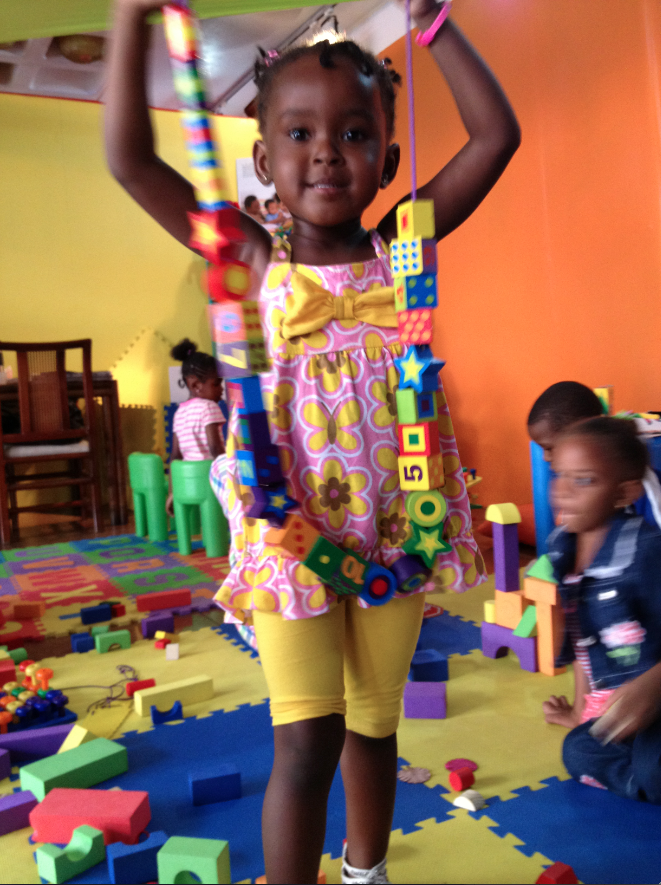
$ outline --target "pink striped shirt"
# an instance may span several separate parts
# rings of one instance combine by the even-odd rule
[[[175,414],[173,422],[173,431],[176,435],[183,460],[203,460],[212,458],[206,435],[206,427],[211,424],[219,424],[224,423],[225,419],[219,406],[216,402],[198,397],[194,397],[180,404]]]

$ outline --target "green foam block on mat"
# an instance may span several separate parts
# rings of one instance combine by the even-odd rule
[[[37,848],[35,854],[39,876],[54,885],[59,885],[80,874],[103,861],[106,855],[103,832],[87,825],[83,825],[74,829],[71,840],[64,849],[51,844],[46,844]]]
[[[126,747],[105,738],[99,738],[69,750],[23,766],[20,771],[21,790],[30,790],[41,803],[47,793],[55,787],[76,788],[88,788],[128,771],[128,760]]]
[[[225,885],[232,882],[230,868],[229,845],[223,840],[183,837],[171,837],[157,853],[158,883],[192,883],[197,881],[211,885]]]
[[[529,638],[536,634],[537,618],[536,605],[529,605],[524,612],[519,622],[513,632],[514,636]]]
[[[94,637],[96,650],[99,654],[108,652],[112,645],[118,645],[123,649],[127,649],[131,647],[131,633],[127,630],[117,630],[101,633],[97,633]]]
[[[91,631],[90,632],[92,636],[96,636],[96,635],[109,632],[110,628],[110,624],[102,624],[100,625],[96,625],[91,627]]]

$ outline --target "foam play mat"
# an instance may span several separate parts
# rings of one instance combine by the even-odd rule
[[[438,650],[449,657],[446,720],[402,719],[399,734],[400,764],[428,768],[432,777],[425,783],[398,783],[388,870],[392,883],[533,883],[548,865],[560,861],[571,866],[584,883],[652,883],[661,880],[661,808],[622,799],[568,779],[559,757],[564,730],[544,723],[540,705],[551,693],[572,695],[571,675],[551,677],[522,670],[513,654],[494,660],[481,656],[479,627],[484,602],[494,594],[492,581],[461,596],[444,594],[430,598],[446,610],[423,624],[419,647]],[[233,882],[251,882],[264,873],[260,833],[261,806],[272,762],[272,738],[265,684],[258,656],[213,613],[180,621],[178,659],[172,660],[150,640],[135,638],[130,647],[103,654],[92,651],[39,659],[42,666],[52,669],[51,687],[64,691],[79,722],[99,737],[111,739],[127,749],[128,770],[92,787],[96,790],[148,791],[151,817],[147,830],[178,836],[228,840]],[[0,644],[15,649],[30,635],[33,658],[37,638],[81,632],[80,609],[106,600],[120,601],[126,608],[116,625],[135,625],[145,613],[137,611],[137,601],[144,593],[190,587],[194,600],[208,600],[227,567],[226,560],[207,560],[201,550],[180,558],[172,544],[153,544],[131,535],[119,537],[5,552],[0,562],[0,608],[9,614],[18,600],[46,602],[45,614],[39,619],[8,620],[0,630]],[[184,706],[183,719],[154,726],[150,717],[139,717],[131,700],[117,699],[102,707],[103,698],[120,697],[115,685],[128,677],[155,680],[157,686],[204,675],[212,677],[212,697]],[[39,883],[30,826],[0,837],[0,883]],[[195,806],[190,794],[189,774],[220,763],[234,765],[241,772],[242,797]],[[345,819],[341,780],[338,774],[332,787],[322,867],[330,883],[339,882]],[[476,814],[454,806],[445,763],[459,757],[476,762],[475,786],[488,805]],[[103,884],[111,881],[106,859],[70,881]],[[0,784],[0,798],[20,790],[20,769],[16,764]]]

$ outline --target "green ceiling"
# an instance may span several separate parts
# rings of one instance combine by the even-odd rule
[[[111,0],[0,0],[0,43],[34,38],[104,30],[110,27]],[[305,0],[193,0],[192,6],[201,18],[250,13],[305,6]],[[318,6],[323,4],[323,0],[310,5]],[[346,0],[334,0],[334,2],[346,2]]]

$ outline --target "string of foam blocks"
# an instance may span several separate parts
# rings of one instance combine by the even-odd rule
[[[330,542],[298,514],[288,512],[298,504],[288,495],[277,446],[272,443],[258,375],[270,369],[257,302],[246,298],[250,288],[250,268],[237,257],[244,240],[237,210],[228,203],[222,164],[217,154],[205,102],[205,92],[198,66],[198,45],[194,15],[183,3],[164,6],[165,33],[173,69],[175,89],[183,106],[181,116],[199,213],[189,213],[192,230],[190,245],[201,252],[208,261],[209,315],[214,351],[220,374],[226,379],[229,401],[238,411],[237,466],[242,494],[249,489],[254,500],[246,516],[268,520],[272,527],[264,540],[299,559],[339,595],[357,595],[372,605],[385,604],[395,593],[415,591],[428,579],[437,556],[451,549],[442,536],[447,505],[439,489],[445,484],[438,421],[439,373],[445,363],[434,358],[430,345],[433,333],[433,309],[438,305],[434,208],[432,200],[412,200],[397,208],[398,237],[390,244],[400,342],[407,347],[403,356],[395,360],[400,379],[396,395],[401,455],[398,461],[401,488],[408,492],[404,505],[414,533],[404,546],[405,555],[388,570]]]

